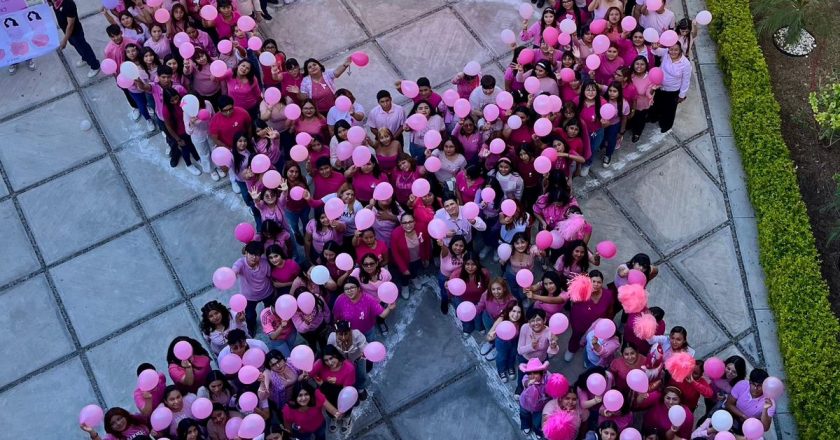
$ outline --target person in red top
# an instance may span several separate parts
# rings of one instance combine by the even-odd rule
[[[326,397],[327,403],[338,406],[338,402],[339,394],[344,387],[351,387],[355,385],[356,377],[354,365],[333,345],[328,345],[325,349],[320,359],[315,362],[312,370],[309,374],[316,382],[319,387],[319,391]],[[352,417],[341,417],[341,431],[342,435],[347,434],[351,427]],[[329,432],[334,433],[337,429],[335,419],[330,420]]]
[[[682,393],[682,404],[688,408],[692,412],[697,408],[699,400],[701,396],[708,399],[712,397],[714,393],[712,388],[707,379],[703,377],[703,362],[697,362],[691,375],[682,382],[678,382],[672,379],[668,385],[678,388]]]
[[[314,191],[313,198],[320,199],[327,195],[336,193],[346,180],[345,176],[341,173],[335,170],[330,163],[329,157],[323,157],[316,160],[317,174],[313,174]]]
[[[387,266],[389,259],[389,255],[388,248],[383,241],[376,239],[375,231],[371,228],[360,231],[357,230],[352,240],[352,243],[355,250],[356,260],[360,262],[365,255],[372,254],[381,262],[381,266]]]
[[[427,234],[425,229],[426,225],[422,225],[423,229],[419,229],[420,226],[412,213],[404,213],[400,218],[400,225],[393,230],[391,237],[391,260],[395,270],[391,270],[401,287],[401,296],[407,300],[409,296],[408,284],[410,279],[412,290],[419,290],[421,282],[418,276],[424,268],[428,268],[431,257],[431,246],[432,240]]]
[[[332,417],[341,418],[342,414],[330,403],[320,391],[315,389],[305,381],[299,381],[295,386],[286,404],[282,409],[283,421],[286,429],[290,431],[295,438],[313,438],[317,440],[326,440],[326,422],[323,414],[324,408]]]
[[[193,393],[197,392],[199,388],[205,385],[206,379],[213,367],[210,364],[211,360],[208,353],[198,341],[188,337],[180,336],[172,340],[167,352],[167,358],[169,374],[174,384],[184,393]],[[187,360],[180,360],[175,356],[174,349],[175,345],[182,341],[186,341],[191,345],[193,353]]]
[[[464,254],[461,267],[454,270],[450,276],[450,280],[459,279],[463,280],[466,285],[466,288],[462,295],[453,299],[453,302],[457,305],[464,301],[468,301],[474,304],[478,303],[483,295],[489,287],[490,277],[488,270],[482,267],[480,259],[477,253],[470,251]],[[462,329],[465,334],[472,333],[476,328],[483,329],[483,325],[481,317],[478,313],[473,321],[462,323]]]
[[[233,149],[234,143],[234,136],[238,133],[251,131],[252,119],[246,110],[235,106],[232,97],[225,95],[221,95],[218,100],[220,111],[214,114],[210,120],[209,129],[210,138],[215,146],[223,146],[229,149]]]

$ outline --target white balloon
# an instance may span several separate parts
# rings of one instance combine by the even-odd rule
[[[724,410],[719,410],[712,414],[712,425],[714,429],[720,432],[727,431],[733,426],[733,417],[728,411]]]
[[[319,265],[312,268],[310,273],[310,277],[313,282],[318,285],[324,285],[328,281],[330,276],[329,271],[325,266]]]
[[[140,75],[137,65],[130,61],[126,61],[121,64],[120,67],[119,73],[128,78],[132,80],[138,79]]]
[[[188,116],[193,117],[197,116],[199,109],[199,102],[197,98],[193,95],[189,94],[184,96],[181,100],[181,105],[183,110]]]
[[[510,128],[515,130],[516,129],[520,128],[522,125],[522,121],[520,117],[516,115],[513,115],[508,118],[507,124]]]
[[[80,124],[80,128],[82,131],[86,131],[90,129],[91,127],[91,123],[89,120],[85,119],[86,120],[82,120]]]
[[[668,413],[668,417],[673,426],[679,427],[684,423],[687,416],[684,408],[680,405],[674,405],[669,409]]]

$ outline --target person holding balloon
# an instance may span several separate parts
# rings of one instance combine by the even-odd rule
[[[133,439],[143,435],[148,435],[150,432],[146,423],[142,418],[131,414],[121,407],[112,407],[96,422],[103,422],[106,435],[105,434],[104,440],[122,440]],[[84,423],[91,422],[87,420],[79,424],[80,428],[85,432],[89,434],[91,440],[103,440],[99,434],[95,429],[94,423]]]
[[[668,49],[659,46],[664,43],[660,38],[660,42],[653,45],[654,54],[661,57],[661,64],[660,68],[663,74],[660,88],[655,92],[653,105],[650,111],[650,122],[658,122],[662,133],[670,132],[674,122],[678,104],[685,100],[690,85],[693,68],[692,63],[685,57],[682,46],[674,40]]]
[[[776,411],[775,399],[782,394],[783,386],[780,380],[770,376],[764,369],[756,368],[750,372],[748,379],[742,380],[733,387],[725,405],[726,409],[736,418],[739,423],[744,423],[748,418],[759,419],[765,431],[769,430]]]
[[[245,245],[244,256],[237,260],[231,267],[239,280],[240,292],[248,300],[245,312],[247,326],[249,334],[255,335],[257,315],[256,308],[261,301],[266,308],[272,305],[272,296],[274,289],[270,277],[271,266],[263,255],[264,251],[262,243],[257,242],[250,242]]]
[[[640,26],[646,29],[650,28],[656,30],[660,35],[668,30],[675,29],[676,25],[675,13],[666,7],[666,0],[646,0],[636,11],[636,17]]]
[[[350,57],[347,57],[341,65],[334,69],[328,69],[319,61],[313,58],[307,59],[303,65],[303,78],[298,91],[300,100],[311,99],[315,104],[318,112],[325,116],[335,104],[336,98],[335,94],[336,90],[335,81],[350,67],[351,63]],[[286,89],[290,91],[294,90]]]
[[[528,325],[523,326],[520,330],[517,347],[518,356],[516,361],[523,363],[536,359],[543,362],[555,355],[559,352],[559,347],[556,336],[551,334],[547,325],[546,315],[545,311],[538,309],[532,309],[527,312],[526,317]],[[517,379],[517,387],[515,394],[521,392],[523,385],[523,372],[520,368]]]
[[[166,387],[164,394],[164,399],[160,406],[154,411],[150,417],[150,421],[154,432],[151,434],[155,436],[159,433],[167,433],[173,436],[177,435],[177,428],[180,422],[185,419],[192,418],[191,406],[197,397],[193,393],[186,394],[182,393],[175,385],[170,385]]]
[[[694,425],[694,417],[691,411],[682,404],[682,393],[677,387],[669,386],[662,391],[657,391],[651,392],[649,398],[656,402],[653,406],[645,412],[643,420],[643,428],[653,427],[663,432],[673,431],[677,435],[684,439],[689,439]],[[644,394],[639,395],[641,398]]]
[[[333,319],[350,321],[351,328],[361,331],[367,341],[373,341],[375,337],[374,327],[378,318],[385,319],[396,307],[396,302],[390,304],[386,307],[381,306],[378,299],[371,295],[364,294],[361,289],[361,283],[357,278],[348,277],[343,286],[343,293],[336,299],[333,311]]]
[[[426,231],[418,229],[417,221],[412,213],[404,213],[399,218],[400,225],[392,231],[391,236],[390,259],[394,268],[393,272],[401,287],[401,297],[408,300],[409,294],[408,287],[411,283],[412,291],[419,291],[422,282],[419,277],[429,265],[431,258],[431,240]]]
[[[211,360],[208,353],[198,341],[188,337],[181,336],[173,339],[167,351],[166,357],[167,359],[169,374],[172,381],[182,391],[188,393],[194,393],[201,387],[205,385],[207,376],[211,372],[212,368],[210,364]]]
[[[489,331],[496,323],[506,309],[517,302],[511,292],[506,281],[502,278],[496,277],[489,282],[489,289],[484,291],[481,295],[480,299],[476,304],[476,313],[480,318],[484,329]],[[488,340],[482,344],[479,352],[489,360],[494,360],[496,356],[494,352],[495,348],[492,340]]]
[[[268,345],[270,349],[276,349],[288,357],[296,343],[297,332],[293,323],[292,318],[296,312],[297,308],[294,297],[290,295],[282,295],[272,304],[262,310],[260,314],[260,319],[263,333],[269,338]]]
[[[723,366],[722,372],[713,373],[707,364],[711,361],[713,363],[720,360],[715,358],[711,358],[706,360],[707,365],[705,369],[707,375],[711,380],[711,385],[714,392],[714,397],[705,401],[705,405],[707,409],[706,415],[710,415],[715,410],[723,408],[728,397],[732,389],[737,383],[746,378],[746,362],[743,357],[736,355],[732,355],[722,362]]]
[[[306,382],[298,382],[292,391],[290,398],[282,410],[282,417],[285,428],[296,438],[303,440],[326,440],[326,421],[323,414],[324,410],[334,418],[340,418],[344,415],[324,397],[321,391],[317,390]]]
[[[333,324],[334,331],[328,336],[327,343],[330,346],[335,348],[345,359],[353,364],[355,372],[355,381],[354,386],[358,389],[359,395],[359,399],[363,401],[367,399],[367,393],[366,389],[368,382],[368,362],[365,358],[365,350],[368,345],[366,338],[359,330],[353,329],[348,321],[339,320]]]
[[[522,377],[519,386],[523,387],[519,399],[520,409],[519,407],[520,428],[525,435],[529,435],[533,432],[538,438],[542,436],[542,412],[545,405],[550,399],[546,392],[548,361],[541,361],[537,358],[530,358],[527,363],[521,363],[518,370],[528,376]]]
[[[146,25],[137,21],[131,13],[127,11],[123,11],[118,14],[116,19],[110,14],[108,9],[102,6],[101,11],[102,14],[111,25],[116,25],[121,28],[121,32],[125,37],[134,41],[140,46],[149,38],[149,31]]]
[[[489,343],[492,343],[492,348],[495,352],[494,356],[497,373],[502,381],[506,383],[510,380],[516,380],[517,375],[515,371],[517,356],[517,338],[522,327],[525,323],[525,313],[521,304],[517,301],[510,301],[499,314],[492,326],[487,330],[486,339]],[[503,322],[507,322],[511,324],[502,327],[507,327],[508,334],[498,335],[497,331]]]
[[[184,121],[185,116],[192,116],[187,111],[187,105],[181,106],[182,96],[180,91],[172,87],[168,87],[162,90],[163,107],[161,111],[162,120],[168,136],[168,142],[170,146],[170,167],[177,166],[179,158],[183,158],[187,170],[197,177],[202,171],[195,167],[192,161],[199,161],[200,157],[192,141],[191,136],[187,133]],[[198,116],[197,99],[192,96],[193,102],[188,103]]]
[[[216,370],[212,370],[207,377],[206,384],[197,390],[196,395],[200,398],[204,398],[210,400],[213,405],[219,404],[226,408],[230,408],[235,407],[237,394],[233,386],[222,371]]]
[[[354,387],[356,374],[354,366],[335,346],[327,345],[320,359],[315,362],[312,370],[308,375],[318,384],[318,388],[325,397],[328,402],[335,406],[339,406],[339,395],[344,387]],[[347,434],[352,426],[352,418],[346,413],[340,418],[342,434]],[[338,429],[335,419],[330,419],[328,431],[334,434]]]
[[[271,350],[266,354],[263,374],[260,383],[259,391],[268,395],[268,399],[271,405],[273,411],[281,409],[288,401],[290,395],[295,384],[304,379],[304,374],[297,368],[291,364],[283,353],[277,350]]]
[[[504,278],[511,289],[513,295],[519,300],[524,299],[522,287],[516,282],[516,274],[521,270],[529,270],[534,267],[541,260],[541,252],[537,245],[530,245],[530,234],[526,234],[524,230],[514,234],[509,244],[505,243],[499,245],[497,252],[498,258],[504,272]]]

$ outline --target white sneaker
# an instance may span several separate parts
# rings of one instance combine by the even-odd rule
[[[134,108],[130,111],[129,115],[130,117],[133,121],[137,121],[139,119],[140,115],[140,113],[138,109]]]
[[[156,127],[152,120],[145,120],[146,127],[146,131],[149,132],[150,132],[154,131]]]
[[[165,150],[165,156],[169,156],[171,152],[171,145],[170,147],[167,143]]]
[[[484,356],[485,360],[489,361],[493,361],[496,359],[497,353],[495,349],[495,347],[493,347],[489,353],[485,355]]]
[[[190,172],[190,173],[196,176],[197,176],[201,175],[202,171],[197,168],[193,165],[190,165],[185,168]]]
[[[588,176],[590,168],[590,166],[588,166],[584,165],[581,169],[581,171],[580,175],[584,177]]]
[[[218,170],[217,168],[217,172],[219,176],[219,177],[223,178],[226,177],[227,173],[223,170],[219,168]]]
[[[211,171],[210,176],[213,181],[218,181],[221,179],[216,171]]]
[[[14,75],[16,73],[18,65],[17,64],[13,64],[9,66],[8,71],[10,75]]]
[[[563,358],[565,362],[570,362],[572,361],[574,357],[574,353],[570,352],[571,351],[566,351]]]
[[[75,64],[76,67],[82,67],[88,64],[82,59],[78,60],[77,61]]]
[[[35,60],[34,59],[30,59],[28,62],[27,66],[29,69],[30,70],[34,71],[36,68]]]
[[[485,342],[481,345],[480,349],[480,353],[483,357],[484,356],[491,352],[494,348],[494,346],[489,342]]]
[[[96,77],[99,73],[100,70],[98,69],[92,69],[88,71],[87,76],[88,78],[92,78]]]
[[[241,191],[239,187],[236,183],[232,182],[231,181],[231,186],[234,193],[239,194],[241,193]]]

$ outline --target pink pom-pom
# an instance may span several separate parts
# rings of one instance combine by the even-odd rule
[[[571,300],[575,302],[584,302],[590,299],[592,292],[592,280],[586,275],[581,274],[574,277],[568,287],[568,292]]]
[[[618,298],[626,313],[639,313],[647,307],[647,293],[642,286],[634,284],[627,284],[618,288]]]
[[[643,313],[636,317],[633,323],[633,333],[639,338],[646,341],[655,335],[658,324],[654,316],[649,313]]]
[[[556,229],[560,231],[563,239],[567,242],[580,239],[583,239],[582,230],[585,225],[585,218],[581,215],[574,214],[557,225]]]
[[[680,353],[673,353],[665,362],[665,367],[672,377],[672,378],[678,382],[682,382],[692,374],[696,363],[694,357],[687,353],[682,352]]]
[[[546,392],[550,397],[558,399],[565,396],[569,389],[569,385],[568,381],[565,376],[559,373],[554,373],[549,376],[546,386]]]
[[[573,440],[576,438],[579,425],[579,417],[576,412],[561,410],[550,415],[543,423],[543,434],[550,440]]]

